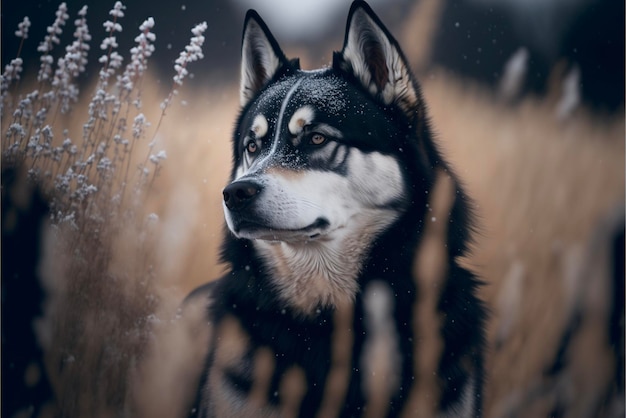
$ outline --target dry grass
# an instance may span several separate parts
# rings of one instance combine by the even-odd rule
[[[608,280],[607,276],[582,275],[584,259],[594,232],[605,218],[612,216],[624,204],[624,121],[622,117],[600,117],[581,111],[567,121],[558,121],[551,101],[529,98],[514,108],[503,107],[489,95],[439,73],[425,84],[426,97],[430,104],[434,124],[443,148],[475,201],[481,229],[472,255],[468,261],[487,283],[482,294],[493,312],[489,333],[492,351],[488,357],[487,411],[493,416],[502,416],[508,405],[524,398],[524,393],[540,387],[544,372],[553,360],[562,335],[571,318],[578,294],[586,288],[588,280]],[[587,373],[584,390],[601,390],[603,371],[607,366],[601,352],[577,359],[581,369],[597,363],[596,375]],[[533,401],[520,410],[528,416],[543,416],[549,412],[541,409],[532,411]],[[593,269],[603,269],[604,259],[591,259]],[[609,304],[607,291],[601,298],[605,306]]]
[[[165,164],[148,203],[152,211],[158,212],[162,223],[163,238],[159,246],[159,255],[167,265],[164,277],[173,278],[172,285],[178,286],[183,294],[204,283],[221,275],[225,269],[216,262],[222,234],[223,216],[221,201],[221,191],[230,175],[232,130],[238,110],[238,96],[235,88],[219,91],[206,91],[198,93],[181,92],[181,96],[186,98],[188,105],[175,107],[169,112],[163,125],[161,137],[168,156],[168,164]]]

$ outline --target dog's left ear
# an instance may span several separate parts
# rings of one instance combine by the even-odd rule
[[[412,120],[418,105],[419,95],[408,64],[399,47],[397,42],[365,1],[357,0],[352,4],[348,18],[343,49],[339,52],[335,52],[333,59],[333,67],[353,75],[359,83],[371,93],[376,96],[386,105],[395,104]]]
[[[242,41],[241,55],[240,103],[242,107],[248,103],[271,80],[283,71],[300,68],[298,59],[288,60],[267,26],[256,11],[249,10],[245,19]]]

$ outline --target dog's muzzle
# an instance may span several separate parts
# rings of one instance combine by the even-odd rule
[[[271,211],[263,210],[263,205],[259,205],[264,187],[259,183],[248,180],[240,180],[230,184],[223,189],[223,198],[226,211],[225,215],[229,229],[240,238],[256,239],[272,241],[280,241],[301,242],[320,238],[328,232],[331,223],[325,217],[319,216],[308,222],[304,222],[302,226],[296,224],[288,226],[288,223],[273,215]]]

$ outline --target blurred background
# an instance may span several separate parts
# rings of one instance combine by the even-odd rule
[[[512,57],[518,56],[518,63],[524,63],[519,87],[522,91],[543,94],[548,90],[551,77],[578,67],[581,96],[585,103],[601,111],[616,111],[624,102],[624,2],[612,0],[371,0],[372,5],[407,50],[412,44],[428,46],[427,51],[420,51],[419,72],[440,66],[460,76],[497,88]],[[131,0],[124,3],[127,8],[123,20],[124,32],[118,39],[121,51],[128,50],[132,45],[136,30],[146,17],[153,16],[156,22],[154,31],[159,39],[151,68],[168,75],[179,50],[187,43],[190,28],[204,19],[208,24],[205,48],[207,58],[194,67],[195,74],[200,76],[195,82],[203,85],[234,81],[237,75],[241,27],[245,11],[253,6],[266,19],[285,50],[306,53],[305,63],[314,68],[329,63],[332,50],[341,49],[348,1],[233,0],[179,1],[154,2],[149,0]],[[35,46],[44,38],[45,27],[51,24],[58,4],[52,0],[34,0],[2,1],[2,66],[15,56],[19,43],[13,34],[24,16],[29,16],[32,22],[31,33],[23,54],[26,65],[36,65],[38,61]],[[114,2],[69,0],[67,4],[71,19],[83,4],[88,4],[88,20],[92,35],[97,39],[105,32],[100,23],[105,21]],[[416,18],[415,10],[421,8],[422,18]],[[92,48],[92,55],[100,53]]]

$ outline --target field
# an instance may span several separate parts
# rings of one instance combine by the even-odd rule
[[[624,225],[624,115],[601,115],[580,107],[567,118],[556,117],[557,92],[545,97],[527,97],[514,104],[506,104],[490,91],[437,69],[421,72],[422,87],[439,144],[474,201],[478,229],[471,254],[463,261],[486,282],[480,293],[492,312],[488,327],[489,345],[485,407],[486,417],[547,416],[558,411],[567,416],[623,415],[624,399],[614,381],[619,360],[613,353],[608,328],[613,291],[610,239]],[[63,416],[181,416],[200,368],[206,338],[198,315],[177,316],[177,308],[189,290],[219,276],[225,267],[218,263],[219,242],[224,229],[220,194],[230,171],[232,130],[238,110],[237,85],[229,83],[217,89],[182,86],[164,111],[158,105],[170,92],[147,71],[140,79],[141,110],[130,105],[125,136],[130,136],[133,117],[140,113],[150,122],[130,153],[112,144],[105,153],[113,160],[117,149],[126,156],[109,176],[96,169],[87,172],[98,188],[92,204],[80,206],[64,200],[79,218],[71,223],[57,218],[45,234],[41,277],[50,294],[39,334],[47,353],[45,366],[57,400],[42,412],[44,416],[60,406]],[[53,146],[61,147],[62,137],[81,138],[92,97],[88,92],[65,114],[47,116],[54,133]],[[26,154],[16,160],[24,170],[41,167],[39,182],[45,190],[60,191],[44,172],[67,162]],[[24,81],[20,86],[23,95],[38,86]],[[9,126],[9,116],[2,115],[3,136]],[[168,158],[151,160],[162,150]],[[138,167],[152,170],[147,174],[136,174]],[[96,91],[95,79],[85,91]],[[106,140],[108,130],[98,133]]]

